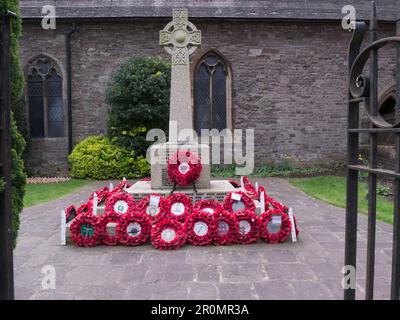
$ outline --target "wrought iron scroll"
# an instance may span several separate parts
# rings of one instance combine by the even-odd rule
[[[397,119],[392,123],[387,122],[379,113],[378,106],[378,50],[390,44],[395,44],[397,48],[397,109],[400,109],[400,20],[397,25],[397,36],[377,40],[377,31],[376,7],[373,2],[371,18],[369,24],[369,31],[370,43],[362,50],[360,49],[367,30],[367,24],[363,22],[357,22],[349,48],[348,60],[349,64],[348,105],[348,147],[346,224],[345,247],[345,266],[356,268],[357,246],[358,182],[359,171],[369,173],[368,184],[368,224],[366,286],[365,299],[373,299],[374,295],[375,246],[376,220],[376,206],[377,176],[389,177],[394,179],[394,212],[391,286],[391,299],[398,300],[400,295],[400,181],[400,125],[399,112],[395,112]],[[377,167],[377,147],[378,135],[384,133],[392,133],[395,137],[396,158],[394,170],[382,169]],[[369,137],[369,165],[365,166],[358,164],[359,138],[359,133],[367,133]],[[359,116],[360,104],[364,105],[369,124],[369,128],[361,128]],[[355,299],[356,292],[354,287],[350,286],[344,290],[344,298],[348,300]],[[362,73],[369,60],[369,75]]]

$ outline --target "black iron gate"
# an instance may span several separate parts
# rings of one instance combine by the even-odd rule
[[[374,289],[376,210],[377,188],[377,177],[380,175],[394,179],[394,212],[391,287],[391,299],[399,300],[400,291],[400,174],[400,43],[400,19],[397,25],[397,36],[377,40],[377,24],[375,3],[373,6],[369,26],[364,22],[356,22],[354,33],[349,48],[348,60],[349,64],[348,117],[348,149],[347,184],[346,232],[345,241],[345,265],[356,267],[357,243],[358,182],[359,172],[368,172],[368,230],[366,286],[366,299],[373,299]],[[397,95],[395,111],[395,121],[391,123],[385,121],[379,113],[378,106],[378,50],[389,44],[395,44],[397,48],[396,89]],[[394,170],[381,169],[377,167],[378,135],[384,133],[390,133],[395,135],[395,147],[396,153]],[[366,133],[369,137],[369,162],[367,166],[358,164],[359,146],[359,133]],[[364,104],[369,124],[369,128],[360,128],[359,105]],[[344,291],[344,299],[355,299],[355,287],[350,287]],[[361,51],[361,44],[369,28],[369,44]],[[369,61],[369,75],[363,74],[365,67]]]
[[[4,189],[0,192],[0,299],[14,299],[13,268],[13,246],[12,223],[11,190],[11,157],[10,148],[11,144],[10,137],[10,113],[11,93],[10,46],[10,19],[16,15],[9,11],[5,13],[0,13],[1,17],[0,62],[1,60],[0,77],[0,86],[1,90],[0,101],[0,178],[4,181],[5,185]]]

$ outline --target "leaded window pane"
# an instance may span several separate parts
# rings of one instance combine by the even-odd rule
[[[62,77],[58,75],[52,62],[48,59],[44,58],[40,58],[34,62],[31,73],[28,77],[28,95],[29,107],[30,133],[32,137],[42,137],[46,136],[53,137],[59,137],[64,135],[64,116],[62,90]]]
[[[43,88],[43,82],[42,78],[35,69],[32,73],[28,78],[29,107],[30,134],[33,137],[44,137],[44,111]]]
[[[222,130],[227,128],[227,70],[224,61],[218,56],[212,53],[211,53],[203,59],[198,66],[195,73],[195,96],[194,100],[195,104],[195,127],[198,133],[200,133],[201,129],[215,129]]]
[[[200,130],[206,128],[210,128],[210,119],[209,115],[210,103],[210,78],[207,66],[203,63],[198,69],[196,77],[196,81],[195,88],[196,86],[195,103],[195,125],[199,135],[200,134]]]
[[[58,137],[63,136],[64,132],[64,114],[63,110],[62,87],[62,80],[60,76],[53,70],[47,79],[47,110],[48,132],[49,137]]]
[[[212,100],[212,121],[213,127],[221,131],[226,128],[226,84],[226,75],[225,70],[223,65],[219,64],[215,67],[213,78],[213,87],[212,91],[213,95]]]

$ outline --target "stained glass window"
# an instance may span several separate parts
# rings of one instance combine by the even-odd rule
[[[227,128],[227,120],[228,86],[228,72],[227,67],[223,59],[213,52],[210,52],[201,59],[196,67],[194,76],[195,94],[194,100],[195,108],[194,112],[195,114],[195,128],[200,135],[200,129],[215,129],[222,130]]]
[[[54,64],[51,60],[44,58],[40,58],[33,63],[28,76],[28,92],[29,114],[30,135],[33,137],[59,137],[64,136],[64,114],[62,90],[62,78],[58,73]]]

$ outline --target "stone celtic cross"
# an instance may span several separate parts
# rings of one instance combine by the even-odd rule
[[[185,65],[189,64],[189,55],[193,53],[201,43],[201,33],[192,23],[188,21],[188,13],[187,9],[173,9],[173,21],[169,22],[161,32],[160,30],[160,44],[168,53],[172,55],[172,65]]]
[[[177,125],[177,133],[184,129],[193,129],[193,122],[191,96],[191,92],[189,64],[189,57],[197,48],[201,43],[201,33],[192,23],[188,21],[188,13],[187,9],[173,9],[173,21],[169,22],[160,33],[160,46],[164,48],[168,53],[172,55],[171,80],[170,113],[170,123],[169,128],[170,136],[170,140],[175,141],[180,140],[175,134],[176,130],[174,125]]]

